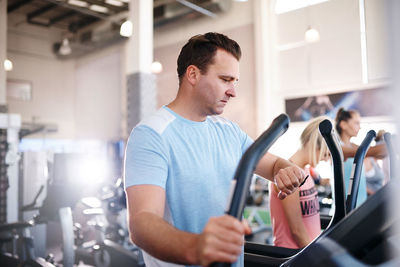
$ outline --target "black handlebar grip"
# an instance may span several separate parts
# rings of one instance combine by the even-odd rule
[[[254,171],[260,159],[280,136],[288,130],[290,119],[286,114],[282,114],[275,118],[268,129],[258,138],[254,142],[246,151],[242,157],[236,170],[234,178],[236,183],[230,204],[227,214],[228,214],[241,220],[242,215],[248,191]]]
[[[343,175],[343,158],[344,160],[342,149],[340,143],[331,123],[330,120],[326,119],[319,124],[319,128],[320,132],[326,143],[330,151],[332,158],[334,174],[334,191],[335,207],[335,211],[329,227],[333,226],[343,218],[344,218],[346,214],[345,203],[345,189]]]
[[[269,128],[258,138],[254,142],[246,151],[243,155],[236,170],[234,177],[234,181],[236,181],[233,194],[228,209],[226,213],[240,220],[244,209],[246,199],[252,176],[257,164],[261,158],[278,138],[287,131],[290,122],[289,117],[285,114],[281,114],[273,120]],[[213,267],[228,267],[232,264],[228,263],[217,262],[210,265]]]
[[[354,160],[353,166],[354,170],[353,169],[351,173],[353,177],[350,176],[349,183],[348,191],[348,195],[346,201],[346,212],[348,213],[353,210],[356,206],[357,200],[360,181],[361,173],[364,159],[367,151],[371,143],[376,136],[376,132],[374,130],[370,130],[358,148],[355,155]]]

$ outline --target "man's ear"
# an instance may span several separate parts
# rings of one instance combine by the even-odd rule
[[[200,72],[199,68],[194,65],[189,65],[186,70],[186,72],[185,74],[187,79],[191,85],[195,85],[197,83],[200,76]]]

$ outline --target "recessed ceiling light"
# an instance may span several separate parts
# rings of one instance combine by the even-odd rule
[[[95,5],[91,5],[89,9],[93,10],[94,11],[102,13],[106,13],[108,12],[108,8],[103,6]]]
[[[87,7],[88,5],[88,3],[84,1],[78,0],[68,0],[68,4],[69,4],[81,7]]]
[[[115,0],[105,0],[105,3],[116,6],[123,6],[123,3],[121,1]]]

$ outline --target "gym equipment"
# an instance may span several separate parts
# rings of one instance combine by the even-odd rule
[[[310,255],[321,253],[317,248],[325,248],[335,241],[349,251],[359,253],[350,255],[346,251],[341,250],[351,262],[357,262],[361,260],[374,261],[389,266],[398,263],[398,259],[387,257],[379,257],[375,256],[387,248],[389,234],[394,224],[394,218],[386,218],[383,211],[388,201],[388,193],[386,189],[367,201],[357,209],[344,218],[346,216],[342,161],[343,157],[339,143],[330,121],[323,121],[320,126],[321,133],[327,142],[333,158],[335,179],[335,202],[336,206],[335,213],[328,228],[310,244],[301,250],[292,250],[292,256],[287,257],[288,250],[271,250],[272,247],[263,245],[255,247],[261,252],[267,252],[263,255],[257,254],[255,250],[250,253],[245,249],[245,267],[262,266],[322,266],[313,263]],[[247,192],[246,184],[249,181],[242,181],[250,178],[258,160],[276,138],[287,128],[288,119],[282,121],[282,115],[276,119],[269,129],[253,144],[256,148],[252,146],[248,149],[253,152],[245,153],[235,174],[236,183],[234,195],[230,205],[229,214],[241,217],[244,199]],[[328,266],[349,266],[350,261],[345,261],[345,265],[337,265],[333,263]],[[230,266],[226,263],[214,263],[213,266]],[[304,261],[309,254],[309,262]],[[331,259],[335,260],[335,256],[331,255]],[[271,143],[262,143],[266,140]],[[325,254],[330,252],[325,249]]]
[[[332,156],[334,171],[334,195],[336,208],[332,218],[327,217],[326,220],[327,228],[326,226],[325,231],[336,224],[346,216],[345,203],[345,197],[343,173],[343,156],[338,137],[333,132],[332,125],[329,120],[325,120],[320,124],[319,129],[327,144]],[[305,249],[292,249],[270,246],[259,244],[245,244],[245,265],[250,267],[267,266],[279,266]],[[313,242],[319,238],[318,236]]]
[[[345,201],[345,188],[343,174],[343,163],[344,159],[342,151],[339,140],[337,136],[334,132],[331,122],[328,120],[323,120],[319,126],[319,130],[326,143],[331,154],[333,164],[334,178],[334,191],[335,207],[335,211],[331,221],[327,228],[334,225],[346,216]]]
[[[32,220],[25,222],[19,222],[3,224],[0,225],[0,243],[1,247],[0,258],[0,266],[5,266],[9,267],[18,266],[45,267],[54,267],[53,262],[54,261],[51,255],[50,255],[45,259],[35,256],[34,245],[34,241],[30,230],[35,224],[44,223],[43,219],[39,216],[35,216]],[[23,207],[21,211],[34,210],[38,209],[36,206],[36,202],[43,189],[43,185],[36,195],[32,203]],[[11,241],[11,253],[7,251],[6,247]]]
[[[346,202],[346,212],[348,213],[353,210],[356,206],[358,193],[359,189],[361,173],[364,159],[367,151],[372,141],[376,137],[376,133],[374,130],[370,130],[366,136],[357,150],[354,159],[353,166],[349,182],[348,192]]]
[[[389,206],[388,204],[390,197],[393,193],[389,187],[399,186],[392,183],[387,185],[370,198],[362,205],[334,226],[320,235],[316,240],[297,255],[286,262],[281,266],[366,266],[380,264],[379,266],[398,266],[399,258],[392,257],[386,253],[394,247],[389,240],[393,238],[392,232],[395,222],[399,221],[394,214],[385,212],[385,208]],[[357,151],[354,163],[356,168],[360,166],[371,141],[375,134],[373,131],[370,131],[362,143]],[[355,180],[352,192],[358,192],[359,179],[361,171],[357,171],[354,176]],[[357,199],[354,194],[352,200]]]
[[[343,173],[343,157],[341,147],[338,139],[336,135],[332,133],[332,126],[329,120],[321,122],[320,127],[320,131],[325,140],[332,154],[334,169],[334,197],[336,204],[336,208],[332,217],[328,216],[323,217],[325,230],[331,227],[341,220],[346,215],[345,204],[345,197]],[[245,266],[278,266],[293,256],[301,251],[301,249],[292,249],[247,242],[245,244]]]
[[[260,159],[280,136],[288,130],[289,123],[289,119],[286,114],[282,114],[273,120],[271,125],[246,151],[242,157],[236,170],[233,181],[234,189],[227,214],[235,217],[240,220],[241,219],[249,187],[253,173],[257,164]],[[231,266],[228,263],[215,263],[212,265],[216,267]]]
[[[399,240],[399,236],[394,236],[392,231],[399,222],[399,216],[394,212],[387,212],[386,208],[390,205],[390,199],[394,197],[395,189],[399,187],[398,181],[391,181],[367,199],[364,203],[336,225],[324,233],[313,243],[307,247],[300,253],[281,266],[294,266],[292,267],[305,266],[311,267],[318,266],[330,266],[343,267],[347,266],[364,267],[373,265],[382,267],[395,266],[400,266],[400,259],[396,250]],[[391,256],[390,251],[394,252]]]
[[[96,216],[98,220],[89,224],[94,230],[96,235],[95,240],[91,240],[84,242],[79,225],[75,225],[76,248],[75,251],[75,263],[77,264],[81,261],[87,264],[102,267],[122,266],[143,267],[144,263],[143,257],[140,249],[134,245],[129,240],[128,231],[118,222],[117,217],[126,211],[126,206],[125,193],[123,188],[122,179],[119,178],[114,185],[107,189],[107,193],[101,196],[101,200],[103,208],[101,210],[92,208],[82,211],[91,216]]]

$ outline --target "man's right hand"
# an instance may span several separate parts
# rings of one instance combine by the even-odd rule
[[[215,262],[227,262],[234,263],[243,250],[244,240],[244,235],[250,233],[250,228],[244,223],[229,215],[225,215],[223,216],[210,218],[202,233],[198,235],[196,247],[196,252],[197,262],[203,266],[207,266]]]

